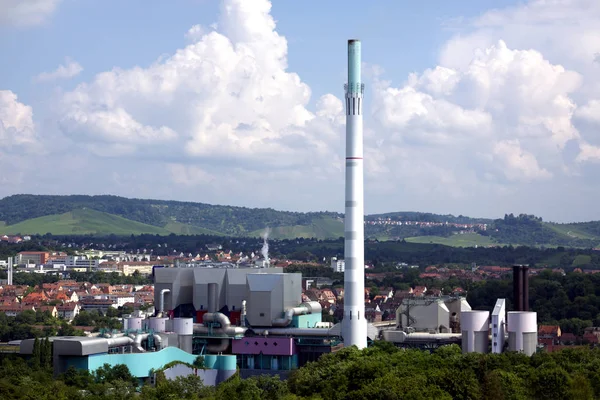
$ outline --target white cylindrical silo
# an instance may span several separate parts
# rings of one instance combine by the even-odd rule
[[[462,349],[463,353],[470,353],[474,352],[481,353],[487,353],[489,345],[489,311],[461,311],[460,318],[460,323],[462,334]]]
[[[123,320],[127,322],[125,323],[124,321],[124,328],[125,326],[127,327],[123,329],[134,330],[142,330],[143,324],[143,318],[136,317],[132,317],[130,318],[126,318]]]
[[[535,353],[537,345],[537,312],[513,311],[507,313],[507,328],[509,339],[509,351],[521,352],[530,356]]]
[[[160,318],[153,318],[149,319],[149,326],[148,324],[149,329],[151,329],[155,332],[165,332],[166,330],[166,324],[167,318],[162,318],[158,317]]]
[[[181,335],[192,335],[193,333],[193,318],[175,318],[173,321],[173,331],[178,334]]]

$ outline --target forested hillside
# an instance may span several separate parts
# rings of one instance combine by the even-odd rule
[[[334,239],[344,235],[343,214],[332,212],[299,212],[279,211],[269,208],[251,208],[188,202],[123,198],[109,195],[96,196],[74,195],[69,196],[15,195],[0,200],[0,234],[80,234],[100,236],[110,234],[122,235],[152,233],[161,235],[176,234],[203,234],[236,237],[257,237],[262,235],[267,227],[271,228],[270,237],[281,239],[307,238]],[[499,219],[472,218],[461,215],[457,216],[415,212],[395,212],[365,216],[365,234],[367,238],[383,240],[408,240],[421,243],[440,243],[458,247],[502,245],[557,246],[592,248],[600,245],[600,222],[561,224],[549,223],[536,216],[508,214]]]
[[[269,227],[311,225],[316,220],[327,218],[333,219],[341,217],[336,213],[323,212],[307,213],[277,211],[273,209],[266,209],[226,206],[187,202],[137,199],[131,199],[110,195],[96,196],[73,195],[69,196],[14,195],[0,200],[0,220],[9,226],[33,218],[66,213],[74,210],[89,209],[119,216],[137,222],[158,227],[167,227],[174,224],[202,228],[217,233],[234,236],[246,236]]]

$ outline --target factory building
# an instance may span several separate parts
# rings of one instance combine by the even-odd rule
[[[443,296],[441,297],[412,297],[404,298],[401,303],[396,312],[396,328],[411,332],[452,333],[459,333],[460,317],[462,311],[470,311],[471,307],[468,303],[465,297],[453,296]]]
[[[483,353],[491,352],[497,354],[506,351],[517,352],[532,356],[537,350],[538,338],[537,313],[529,310],[528,266],[516,265],[513,269],[513,311],[507,311],[506,299],[498,299],[490,315],[489,311],[472,310],[465,298],[458,297],[436,298],[405,298],[397,311],[396,328],[381,331],[381,338],[402,347],[415,347],[429,349],[448,344],[460,344],[464,353],[478,352]]]
[[[155,317],[146,319],[131,317],[125,318],[121,332],[101,332],[93,337],[53,337],[54,371],[58,374],[71,367],[93,370],[106,363],[110,365],[125,364],[140,379],[151,377],[151,371],[177,360],[191,364],[198,354],[204,356],[208,370],[204,372],[205,384],[215,384],[229,377],[238,369],[243,374],[267,372],[284,374],[322,355],[343,348],[341,326],[323,323],[321,305],[317,302],[301,302],[302,275],[297,273],[283,273],[281,268],[202,268],[177,267],[155,269],[155,301],[158,306]],[[33,339],[21,342],[21,354],[31,354],[33,350]],[[169,371],[168,377],[190,372],[182,366]],[[378,331],[370,325],[369,332],[371,339],[377,339]]]

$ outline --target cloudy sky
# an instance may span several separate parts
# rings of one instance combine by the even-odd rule
[[[170,199],[301,211],[318,210],[343,211],[345,117],[342,105],[346,68],[346,39],[362,39],[366,90],[365,117],[365,205],[367,213],[407,210],[498,218],[505,213],[532,213],[554,221],[600,220],[600,2],[596,0],[485,0],[404,2],[383,0],[367,5],[364,1],[202,0],[0,0],[0,197],[18,193],[55,194],[115,194],[129,197]]]

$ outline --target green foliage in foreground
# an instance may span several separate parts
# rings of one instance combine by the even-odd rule
[[[36,360],[26,362],[20,358],[4,358],[0,364],[0,399],[143,399],[151,400],[174,399],[255,399],[282,400],[303,399],[376,400],[427,399],[438,400],[465,399],[476,400],[579,399],[583,400],[600,398],[600,349],[577,348],[554,353],[540,353],[530,357],[515,353],[462,355],[458,346],[443,346],[431,354],[423,351],[399,349],[387,342],[380,342],[363,351],[350,347],[324,356],[292,373],[287,381],[281,381],[278,377],[262,376],[242,380],[237,374],[215,388],[204,386],[200,378],[194,375],[168,380],[157,374],[156,386],[145,385],[136,388],[138,382],[123,365],[112,367],[105,365],[93,374],[72,368],[54,380],[49,369]]]
[[[529,357],[515,353],[462,355],[459,346],[444,346],[431,354],[418,350],[405,350],[396,348],[389,343],[381,342],[363,352],[350,348],[321,357],[317,362],[311,363],[294,372],[288,381],[289,391],[302,398],[319,395],[324,399],[387,399],[499,399],[591,399],[600,397],[600,350],[576,349],[549,354],[542,353]]]

